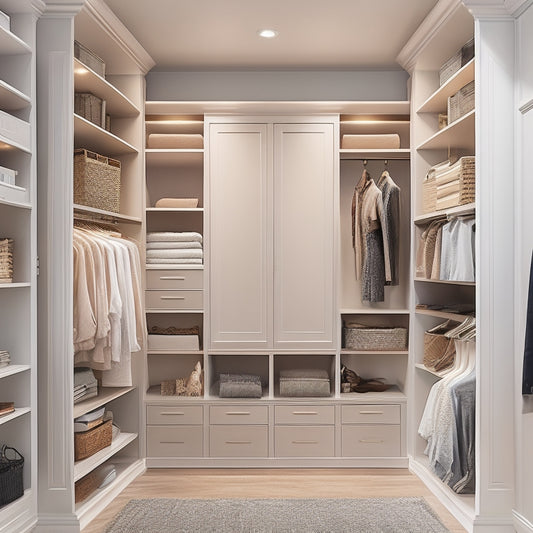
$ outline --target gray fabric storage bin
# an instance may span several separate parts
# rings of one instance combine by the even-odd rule
[[[330,380],[327,371],[319,369],[290,369],[280,371],[280,396],[291,397],[325,397],[330,396]]]

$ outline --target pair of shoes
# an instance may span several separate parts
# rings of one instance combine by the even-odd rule
[[[365,379],[359,376],[357,373],[343,365],[341,368],[341,381],[344,383],[349,383],[351,392],[365,393],[366,392],[382,392],[387,390],[392,386],[382,382],[382,378]]]

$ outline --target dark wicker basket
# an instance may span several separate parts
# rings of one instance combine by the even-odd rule
[[[15,449],[4,445],[0,451],[0,506],[3,506],[19,498],[24,494],[23,481],[23,471],[24,459],[22,455]]]

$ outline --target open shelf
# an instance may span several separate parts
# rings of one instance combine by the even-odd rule
[[[0,369],[0,379],[6,377],[30,370],[31,367],[28,365],[24,365],[10,364],[6,366],[1,368]]]
[[[87,206],[84,206],[80,204],[74,204],[74,211],[79,213],[83,213],[91,215],[102,215],[106,217],[109,217],[119,222],[132,223],[142,223],[142,219],[140,218],[104,210]]]
[[[344,308],[340,310],[340,314],[386,314],[384,315],[397,314],[401,315],[405,314],[408,315],[410,311],[407,309],[402,309],[380,308],[369,308],[365,307],[363,308]]]
[[[415,312],[418,315],[423,315],[430,316],[438,318],[460,322],[464,321],[467,317],[472,315],[465,314],[451,313],[434,310],[417,309]]]
[[[0,26],[0,55],[10,55],[27,54],[31,54],[32,51],[30,46],[29,46],[17,36],[8,30]]]
[[[410,160],[410,149],[401,149],[391,149],[387,150],[375,149],[340,149],[339,152],[341,160],[360,159],[370,159],[368,160],[376,159],[380,160],[385,159]]]
[[[153,168],[164,167],[168,167],[177,166],[182,167],[197,166],[203,164],[204,149],[145,149],[146,164]]]
[[[89,473],[97,467],[106,461],[138,437],[138,433],[121,433],[112,441],[111,445],[104,448],[86,459],[74,463],[74,481],[77,481]]]
[[[472,153],[475,151],[475,139],[472,133],[475,128],[475,109],[468,113],[441,130],[437,132],[417,147],[417,150],[431,150],[440,149],[440,150],[456,148],[466,150]]]
[[[395,386],[388,390],[383,392],[376,392],[358,393],[354,392],[346,393],[341,393],[340,396],[343,401],[348,400],[353,400],[359,403],[386,403],[391,401],[398,402],[405,402],[407,398],[406,394],[401,391],[397,386]]]
[[[31,105],[31,98],[2,80],[0,78],[0,109],[7,111],[15,111],[26,108]]]
[[[98,395],[78,403],[74,405],[73,418],[76,418],[97,408],[130,392],[136,388],[134,387],[124,387],[120,388],[102,387],[98,390]]]
[[[196,355],[200,357],[203,356],[203,350],[148,350],[146,355],[160,355],[177,356],[181,356]]]
[[[445,377],[443,376],[446,374],[442,374],[438,372],[432,370],[428,368],[423,364],[422,363],[418,363],[414,366],[418,369],[433,375],[439,378]]]
[[[144,267],[148,270],[203,270],[205,265],[195,264],[189,264],[191,265],[183,264],[179,264],[175,265],[169,264],[148,264]]]
[[[433,283],[440,284],[459,285],[466,286],[475,286],[477,282],[464,281],[444,280],[430,279],[418,277],[414,277],[414,281],[419,282]]]
[[[75,148],[83,148],[95,151],[105,156],[122,155],[127,154],[138,153],[138,150],[132,145],[122,139],[98,126],[78,115],[74,113]]]
[[[179,212],[182,213],[203,213],[205,208],[164,208],[150,207],[145,209],[147,213],[157,213],[166,213],[164,212],[173,213]]]
[[[23,407],[21,408],[15,408],[15,411],[12,412],[8,414],[0,416],[0,425],[1,425],[15,419],[27,414],[31,412],[31,409],[28,407]]]
[[[74,57],[74,83],[75,91],[81,93],[88,92],[93,94],[106,101],[106,112],[112,116],[126,117],[139,115],[140,111],[133,102],[111,84],[102,77],[80,61]]]
[[[375,356],[384,355],[408,355],[409,351],[407,350],[353,350],[341,349],[341,355],[377,355]]]
[[[0,289],[6,289],[21,288],[30,287],[31,285],[30,283],[26,282],[21,282],[19,283],[0,283]]]
[[[423,103],[417,111],[417,113],[434,113],[445,112],[447,108],[448,97],[454,94],[467,84],[474,80],[475,68],[475,59],[472,59],[450,78]]]
[[[415,224],[423,224],[430,221],[441,218],[445,218],[455,216],[459,216],[471,214],[475,213],[475,203],[469,203],[454,207],[417,216],[413,219]]]

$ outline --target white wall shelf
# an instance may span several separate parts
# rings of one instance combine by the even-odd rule
[[[193,149],[189,150],[181,149],[146,149],[145,152],[146,161],[149,166],[153,168],[174,166],[185,167],[201,165],[203,161],[204,149]]]
[[[417,216],[415,216],[413,220],[415,224],[424,224],[431,221],[436,219],[443,218],[473,214],[475,213],[475,203],[468,203],[470,204],[465,204],[455,207],[439,211],[437,211]]]
[[[78,204],[73,204],[74,212],[80,213],[84,213],[90,215],[94,215],[112,218],[118,222],[141,224],[143,220],[139,217],[136,217],[114,212],[91,207]]]
[[[30,46],[17,36],[13,33],[6,29],[0,26],[0,46],[1,54],[4,55],[32,54],[32,50]]]
[[[20,283],[14,282],[16,283],[0,283],[0,289],[11,289],[22,288],[26,288],[31,286],[31,284],[26,282],[18,282]]]
[[[366,159],[371,160],[375,159],[378,160],[389,159],[410,160],[410,149],[400,149],[391,149],[387,150],[375,149],[340,149],[339,152],[342,160],[353,160]]]
[[[441,379],[445,374],[434,371],[428,368],[423,364],[422,363],[419,363],[415,364],[415,367],[420,370],[428,373],[432,375]]]
[[[32,368],[28,365],[12,364],[7,365],[7,366],[0,368],[0,379],[4,377],[10,376],[21,372],[25,372],[31,369]]]
[[[75,114],[74,118],[75,148],[83,148],[97,152],[101,155],[110,157],[128,154],[138,153],[138,149],[129,143],[80,116]]]
[[[31,98],[6,82],[0,79],[0,109],[7,111],[16,111],[31,106]]]
[[[472,110],[446,127],[439,131],[417,146],[416,150],[444,150],[458,148],[466,150],[473,154],[475,151],[475,139],[472,135],[473,128],[475,127],[475,110]]]
[[[414,312],[418,315],[432,316],[432,317],[445,319],[446,320],[450,320],[460,322],[464,321],[470,315],[446,312],[433,310],[428,310],[418,309]]]
[[[126,96],[106,80],[74,57],[74,84],[75,92],[84,93],[91,93],[106,101],[106,113],[112,116],[129,117],[133,117],[140,114],[139,108]]]
[[[389,315],[387,314],[407,315],[410,313],[409,309],[380,308],[363,307],[365,308],[346,308],[340,309],[340,314],[366,314],[370,315],[374,314],[378,315],[382,314]]]
[[[193,264],[189,265],[183,264],[174,265],[156,264],[146,264],[146,270],[204,270],[204,265]]]
[[[365,356],[371,355],[375,356],[384,355],[408,355],[408,350],[357,350],[341,349],[341,355],[367,355]]]
[[[94,397],[81,402],[74,405],[73,418],[76,418],[120,397],[136,389],[133,387],[122,387],[112,388],[100,387],[98,393],[98,395]]]
[[[155,355],[180,356],[184,356],[195,355],[203,358],[204,350],[148,350],[146,355]]]
[[[145,209],[147,213],[203,213],[205,208],[164,208],[150,207]]]
[[[86,459],[74,463],[74,481],[77,481],[92,471],[100,465],[111,458],[130,443],[134,441],[139,436],[135,433],[130,433],[122,432],[112,441],[111,445],[106,447]]]
[[[18,208],[31,210],[33,207],[31,203],[21,202],[9,200],[4,198],[0,198],[0,204],[14,207],[18,207]]]
[[[474,287],[476,286],[476,282],[464,281],[446,280],[428,279],[419,277],[415,277],[413,281],[419,282],[439,284],[456,285],[466,286],[470,286]]]
[[[16,410],[11,413],[1,416],[0,417],[0,425],[7,423],[15,419],[28,414],[32,411],[29,407],[25,407],[19,408],[16,407],[15,409]]]

